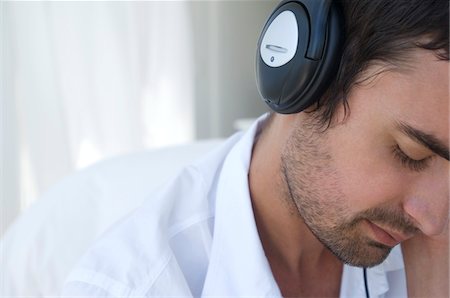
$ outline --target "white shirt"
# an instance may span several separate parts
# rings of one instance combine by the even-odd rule
[[[248,187],[248,173],[254,139],[264,120],[264,115],[245,134],[239,133],[227,140],[225,144],[185,169],[159,192],[148,198],[141,207],[115,225],[93,245],[67,279],[62,296],[93,297],[161,297],[167,296],[190,297],[210,296],[233,297],[282,297],[275,281],[260,241],[255,222]],[[387,259],[381,264],[367,270],[370,297],[407,297],[403,260],[399,247],[395,247]],[[361,268],[344,265],[340,297],[365,297],[363,272]]]

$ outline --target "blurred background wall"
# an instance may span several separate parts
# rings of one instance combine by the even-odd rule
[[[45,2],[25,2],[1,1],[0,43],[0,111],[0,192],[0,234],[26,208],[53,184],[66,175],[102,159],[122,154],[203,139],[227,137],[235,131],[234,123],[239,119],[256,117],[265,112],[267,108],[260,102],[255,83],[254,66],[257,39],[267,16],[278,1],[261,0],[249,1],[227,1]]]

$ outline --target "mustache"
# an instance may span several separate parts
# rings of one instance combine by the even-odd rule
[[[350,225],[355,225],[359,222],[364,219],[377,223],[383,224],[392,229],[406,235],[415,235],[421,232],[421,230],[415,226],[415,223],[401,211],[385,208],[378,207],[369,209],[360,213],[351,221]]]

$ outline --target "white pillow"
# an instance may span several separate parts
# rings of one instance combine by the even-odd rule
[[[0,297],[30,296],[35,297],[59,295],[65,278],[80,257],[93,241],[114,222],[134,209],[161,184],[166,181],[186,164],[220,144],[222,140],[210,140],[192,144],[149,151],[120,157],[101,162],[65,178],[52,188],[20,216],[8,230],[0,243]]]

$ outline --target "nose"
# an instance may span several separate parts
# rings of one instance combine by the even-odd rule
[[[403,205],[404,210],[416,223],[418,228],[427,236],[434,236],[442,234],[448,227],[449,221],[449,199],[448,194],[438,199],[432,200],[428,200],[425,198],[416,196],[409,199]]]

